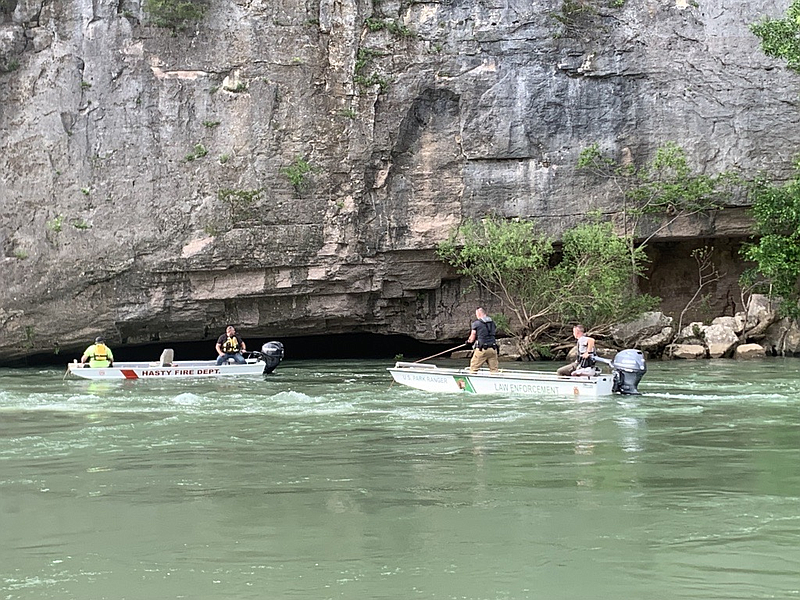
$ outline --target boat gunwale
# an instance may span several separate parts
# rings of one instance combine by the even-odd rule
[[[75,362],[67,363],[67,372],[65,376],[70,375],[83,380],[126,380],[174,378],[184,379],[255,375],[262,375],[267,367],[266,361],[254,359],[246,359],[246,363],[224,363],[218,366],[215,360],[191,361],[176,361],[168,365],[162,365],[159,361],[115,362],[112,366],[104,367],[84,367],[82,363]],[[183,373],[184,370],[220,369],[218,373]],[[144,371],[154,371],[157,373],[150,374],[136,373]],[[126,375],[125,371],[134,372],[135,376]]]
[[[613,376],[609,373],[603,373],[593,376],[574,376],[570,375],[564,376],[544,371],[531,371],[515,369],[502,369],[493,373],[487,369],[483,368],[476,372],[472,372],[467,368],[441,367],[429,364],[425,365],[405,362],[396,362],[394,367],[386,368],[390,372],[394,371],[411,373],[416,372],[428,374],[478,377],[495,378],[499,379],[503,378],[530,381],[579,382],[584,383],[597,384]]]

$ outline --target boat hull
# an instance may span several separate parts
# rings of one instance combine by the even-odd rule
[[[213,361],[186,361],[176,362],[168,366],[162,366],[157,363],[137,362],[115,363],[112,367],[98,368],[85,368],[79,363],[68,363],[68,375],[84,379],[95,380],[130,380],[162,378],[178,379],[262,375],[267,364],[262,361],[254,361],[243,364],[224,364],[219,366]]]
[[[513,370],[502,370],[497,373],[491,373],[486,369],[474,374],[465,369],[440,368],[434,365],[426,365],[399,362],[389,370],[395,382],[428,392],[482,394],[500,394],[514,396],[531,396],[598,397],[613,394],[613,374],[603,374],[592,377],[566,377],[544,372]]]

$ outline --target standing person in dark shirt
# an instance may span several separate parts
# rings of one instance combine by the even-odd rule
[[[476,373],[484,363],[488,364],[491,373],[495,373],[499,371],[498,359],[498,348],[496,340],[496,325],[483,308],[479,307],[475,312],[477,319],[471,324],[471,333],[466,343],[472,344],[474,349],[469,368],[472,373]]]
[[[231,324],[226,329],[226,333],[220,336],[216,344],[216,349],[218,356],[216,364],[221,365],[227,363],[228,359],[233,359],[236,364],[245,364],[245,360],[242,354],[246,349],[245,343]]]

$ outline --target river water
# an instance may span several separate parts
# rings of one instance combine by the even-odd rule
[[[112,383],[63,380],[60,368],[0,369],[0,600],[33,599],[408,599],[677,599],[800,598],[800,359],[774,359],[757,362],[714,361],[650,363],[639,397],[610,397],[594,400],[433,395],[392,384],[384,361],[284,362],[271,377],[232,381],[145,381]]]

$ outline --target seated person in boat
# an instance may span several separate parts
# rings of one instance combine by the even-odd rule
[[[584,326],[579,324],[573,327],[573,335],[577,341],[577,355],[576,360],[569,364],[561,367],[557,370],[557,374],[561,376],[569,376],[579,368],[590,367],[594,365],[595,349],[595,339],[586,335]]]
[[[216,364],[221,365],[228,362],[229,359],[233,359],[236,364],[245,364],[245,360],[242,354],[246,349],[245,343],[231,324],[226,329],[226,333],[220,336],[216,344],[216,349],[218,356]]]
[[[472,344],[474,349],[469,368],[472,373],[477,373],[480,368],[484,363],[488,364],[491,373],[495,373],[499,371],[498,358],[498,347],[496,339],[496,324],[487,314],[484,308],[480,307],[475,310],[476,319],[471,326],[471,332],[466,344]]]
[[[103,368],[112,366],[114,358],[111,349],[106,346],[103,336],[98,336],[93,344],[88,347],[83,354],[80,361],[84,366],[88,360],[90,368]]]

